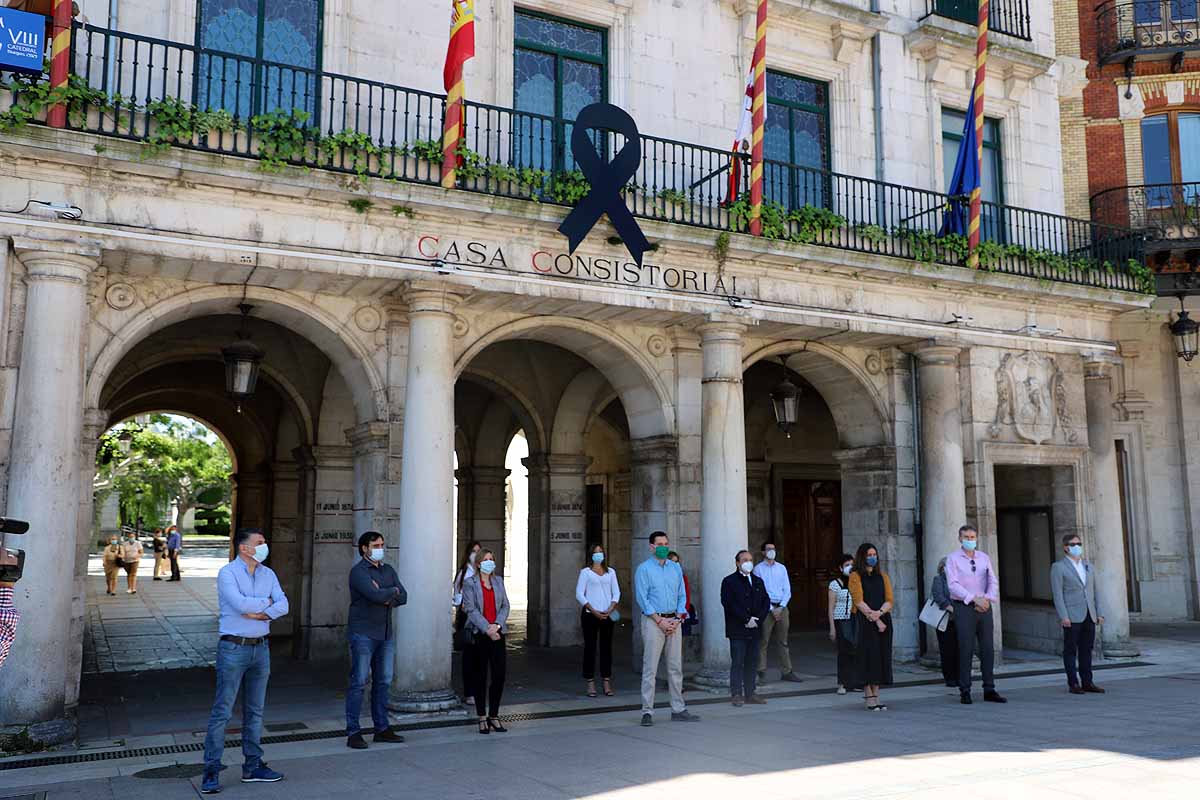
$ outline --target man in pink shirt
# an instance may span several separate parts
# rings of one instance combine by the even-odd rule
[[[946,557],[946,572],[949,592],[954,605],[954,616],[958,637],[960,703],[971,704],[971,667],[977,638],[982,673],[985,701],[1001,703],[1008,702],[995,690],[994,675],[994,656],[992,604],[999,601],[999,581],[990,559],[986,553],[978,551],[978,532],[974,526],[968,524],[960,527],[958,534],[961,547]]]

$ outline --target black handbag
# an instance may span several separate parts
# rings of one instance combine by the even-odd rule
[[[460,608],[456,610],[456,615],[453,639],[453,647],[456,652],[461,651],[473,644],[474,637],[467,623],[467,614]]]
[[[858,614],[852,614],[850,618],[846,620],[838,620],[836,626],[839,636],[851,644],[857,644],[858,624]]]

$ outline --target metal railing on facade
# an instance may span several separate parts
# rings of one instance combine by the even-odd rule
[[[1164,246],[1200,248],[1200,182],[1185,183],[1134,185],[1113,188],[1098,193],[1091,198],[1092,218],[1108,223],[1127,227],[1143,232],[1147,238],[1146,249],[1157,250]]]
[[[1198,0],[1105,0],[1095,7],[1098,61],[1103,64],[1141,55],[1173,55],[1187,50],[1200,48],[1200,15],[1198,11]]]
[[[258,159],[262,168],[277,169],[289,164],[350,174],[363,183],[375,179],[435,184],[439,183],[444,95],[336,74],[295,68],[165,40],[79,25],[73,39],[73,81],[90,89],[82,107],[72,108],[68,125],[78,130],[139,141],[150,148],[171,146]],[[766,237],[943,265],[962,265],[966,255],[966,198],[768,159],[764,165]],[[1123,290],[1138,290],[1142,235],[1125,228],[1004,205],[984,204],[981,264],[993,272]],[[457,187],[469,191],[567,206],[576,203],[590,188],[570,155],[571,121],[486,104],[469,103]],[[749,207],[749,157],[715,148],[643,134],[640,160],[622,193],[634,216],[721,231],[745,231]],[[591,131],[592,143],[609,159],[626,144],[620,133]]]
[[[1031,40],[1029,0],[991,0],[989,5],[988,24],[989,30],[1025,40]],[[978,0],[925,0],[926,12],[922,19],[935,15],[967,23],[973,26],[978,22]]]

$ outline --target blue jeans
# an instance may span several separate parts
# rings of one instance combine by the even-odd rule
[[[360,716],[364,692],[368,679],[368,669],[371,675],[371,712],[375,732],[388,731],[390,726],[387,710],[388,693],[393,674],[394,640],[378,640],[359,634],[349,634],[348,638],[351,657],[351,667],[346,697],[347,737],[361,732]]]
[[[266,642],[253,646],[246,646],[223,640],[218,643],[216,669],[217,685],[205,742],[204,756],[206,769],[220,769],[225,739],[225,728],[232,716],[234,704],[241,689],[243,712],[241,736],[244,759],[243,773],[253,771],[261,764],[263,753],[260,743],[266,692],[270,671],[270,659],[269,648]]]

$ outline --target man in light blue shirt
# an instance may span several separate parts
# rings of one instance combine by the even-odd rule
[[[772,612],[762,621],[762,632],[759,644],[758,682],[764,682],[770,643],[774,640],[779,646],[782,680],[792,682],[802,682],[801,678],[794,673],[789,648],[789,612],[787,607],[792,595],[789,572],[786,567],[776,559],[776,544],[768,539],[761,547],[763,558],[752,573],[761,578],[766,586]]]
[[[687,712],[682,693],[682,637],[680,626],[687,614],[685,589],[682,570],[679,565],[667,558],[670,552],[669,539],[665,532],[656,531],[648,536],[652,555],[637,568],[634,577],[635,596],[642,613],[642,633],[644,646],[642,676],[642,726],[652,726],[658,663],[665,649],[673,721],[696,721],[700,718]]]
[[[261,563],[268,557],[269,549],[262,532],[257,529],[238,529],[233,541],[236,557],[218,572],[219,638],[216,666],[217,684],[205,742],[205,767],[200,791],[204,794],[219,793],[226,725],[231,717],[238,694],[242,689],[243,717],[241,735],[244,760],[242,782],[276,782],[284,777],[262,762],[263,751],[260,744],[266,691],[270,670],[268,635],[271,621],[289,613],[288,601],[274,572]]]

